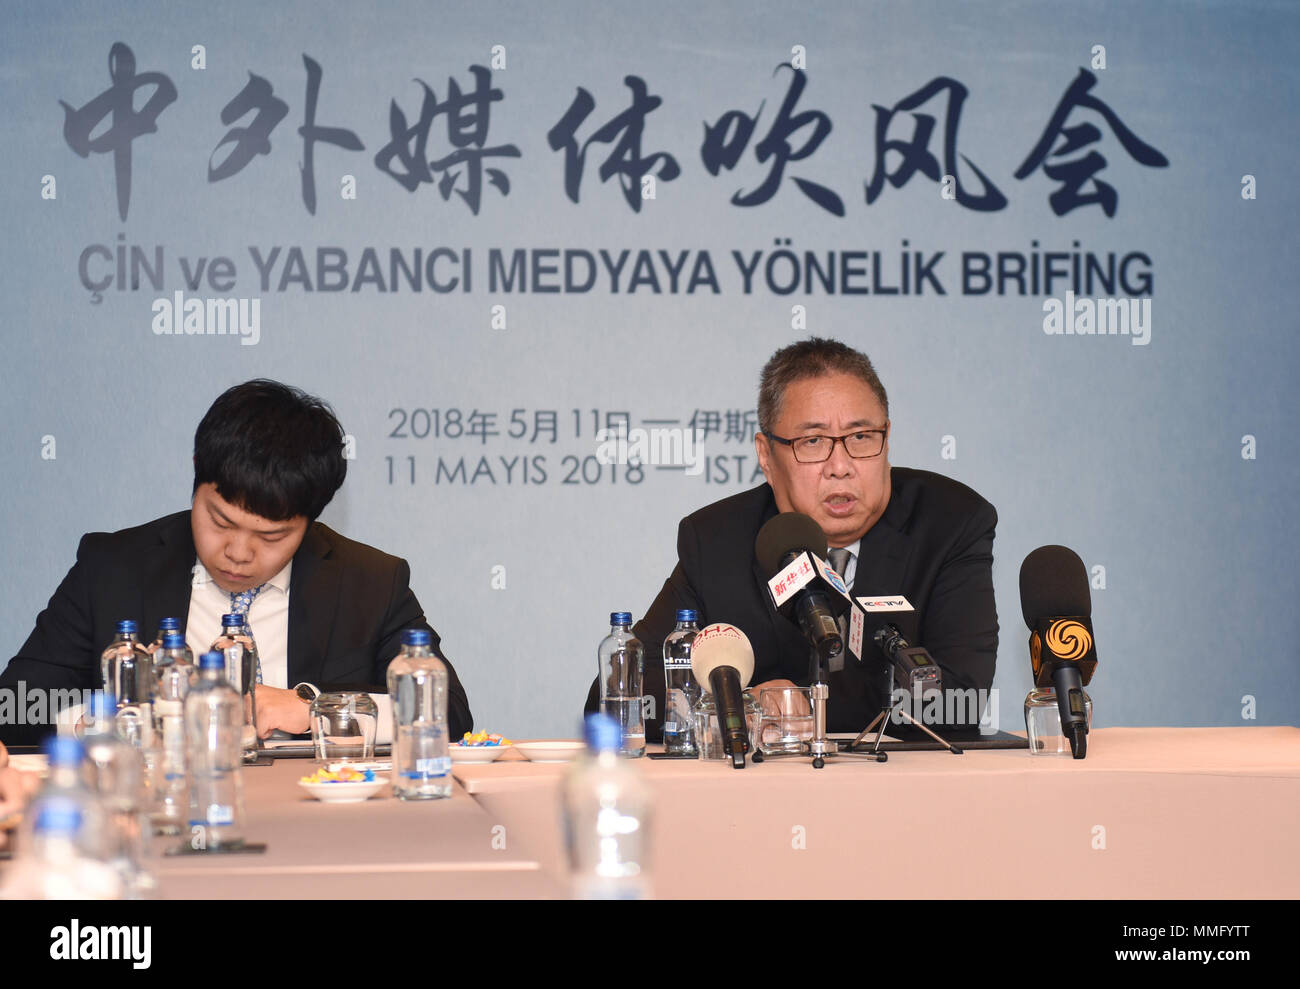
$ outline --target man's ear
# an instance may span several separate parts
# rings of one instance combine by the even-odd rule
[[[755,443],[756,453],[761,468],[766,479],[771,483],[771,477],[769,469],[771,453],[771,445],[769,439],[762,432],[756,432],[755,437]]]

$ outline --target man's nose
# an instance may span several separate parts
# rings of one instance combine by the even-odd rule
[[[252,537],[244,534],[232,534],[227,540],[225,552],[232,563],[243,564],[251,561],[253,557]]]
[[[837,439],[833,444],[831,455],[826,462],[825,469],[830,477],[842,477],[851,475],[853,471],[853,458],[848,455],[845,440]]]

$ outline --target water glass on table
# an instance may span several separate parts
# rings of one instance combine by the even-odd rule
[[[814,724],[811,705],[811,687],[766,687],[759,691],[760,724],[759,733],[760,750],[766,755],[787,754],[798,754],[804,750],[804,745],[814,734]]]
[[[317,760],[324,763],[373,760],[377,727],[378,709],[372,697],[363,691],[321,693],[312,703],[310,711],[311,730]]]

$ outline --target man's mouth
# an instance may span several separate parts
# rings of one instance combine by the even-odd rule
[[[858,500],[851,495],[839,493],[826,497],[823,503],[830,514],[835,515],[841,515],[851,513]]]

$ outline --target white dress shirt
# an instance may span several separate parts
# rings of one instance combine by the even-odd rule
[[[246,619],[257,645],[263,682],[270,686],[287,689],[297,685],[288,683],[287,640],[290,584],[292,565],[291,559],[283,569],[269,580],[252,602]],[[221,632],[221,618],[232,611],[231,594],[218,586],[200,562],[196,562],[193,571],[190,603],[186,627],[186,641],[196,658],[209,649]]]
[[[858,556],[860,550],[861,538],[853,543],[843,548],[849,550],[851,555],[845,568],[846,573],[840,574],[851,594],[856,574],[856,568]]]

